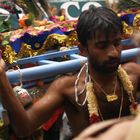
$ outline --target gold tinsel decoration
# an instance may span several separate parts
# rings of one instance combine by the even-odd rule
[[[31,48],[31,45],[29,45],[23,42],[21,46],[20,50],[17,54],[10,45],[1,46],[2,54],[4,56],[2,56],[6,63],[8,64],[12,64],[18,60],[22,58],[28,57],[32,57],[43,53],[46,51],[46,48],[41,47],[40,49],[34,50]],[[35,46],[37,49],[39,44],[34,44],[38,46]]]
[[[129,38],[133,33],[133,27],[129,26],[128,25],[126,22],[122,22],[123,26],[123,30],[124,38]]]
[[[69,35],[67,39],[66,40],[66,47],[70,47],[77,46],[78,45],[78,41],[77,32],[76,31],[72,31]]]
[[[20,59],[26,57],[31,57],[44,53],[46,50],[46,48],[44,47],[39,48],[41,49],[34,50],[30,47],[32,46],[25,43],[22,43],[20,50],[18,54],[18,59]],[[38,48],[40,46],[39,43],[34,44],[35,47]]]
[[[36,49],[37,50],[34,50],[30,47],[32,46],[23,42],[21,45],[20,51],[17,54],[10,45],[2,46],[3,57],[6,62],[6,63],[10,63],[11,64],[18,60],[22,58],[28,57],[32,57],[37,55],[42,54],[47,50],[58,49],[61,47],[67,46],[65,47],[69,48],[73,46],[78,44],[77,39],[77,35],[75,31],[69,34],[69,36],[65,35],[56,34],[52,34],[48,36],[43,45],[39,50],[40,45],[39,43],[35,43],[34,46]]]
[[[2,56],[6,63],[11,64],[18,60],[17,53],[14,51],[10,45],[4,45],[6,46],[1,46],[2,52]]]
[[[139,13],[135,15],[133,22],[133,26],[135,31],[136,31],[140,30],[140,13]]]
[[[50,34],[52,35],[49,35],[43,44],[43,49],[45,46],[47,50],[53,49],[57,49],[62,46],[66,46],[66,39],[69,37],[66,35],[54,34]]]
[[[31,47],[30,45],[23,43],[22,44],[20,50],[18,54],[18,57],[19,59],[25,57],[30,57],[34,56],[38,54],[36,50],[35,52]]]

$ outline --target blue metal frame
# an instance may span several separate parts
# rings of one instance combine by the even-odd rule
[[[83,56],[79,55],[79,50],[76,46],[72,48],[72,49],[64,51],[58,51],[54,50],[49,52],[47,52],[44,54],[32,57],[24,58],[17,61],[17,64],[22,65],[30,63],[36,64],[39,66],[36,66],[28,68],[24,68],[20,70],[20,72],[19,74],[19,70],[9,71],[6,73],[11,83],[16,83],[20,81],[20,77],[22,74],[22,81],[25,82],[41,79],[47,79],[47,81],[51,81],[52,77],[53,77],[59,74],[64,74],[66,73],[75,71],[81,68],[81,67],[87,60],[87,58]],[[140,53],[140,48],[135,48],[131,49],[122,51],[121,58],[121,62],[129,61],[130,60],[137,57]],[[131,39],[124,39],[126,40],[122,40],[121,43],[123,45],[133,45],[133,43]],[[68,56],[70,60],[59,62],[53,60],[54,58],[65,57]]]
[[[76,54],[74,53],[79,53],[79,49],[77,47],[73,47],[75,48],[65,51],[52,51],[45,54],[39,55],[32,57],[24,58],[17,61],[17,64],[21,64],[32,63],[37,63],[39,61],[44,60],[48,59],[46,60],[60,57],[67,55]]]
[[[79,52],[78,48],[76,48],[62,52],[53,52],[42,55],[34,56],[36,57],[26,58],[22,59],[17,62],[19,64],[33,63],[37,63],[41,65],[37,66],[34,67],[21,69],[19,74],[19,70],[15,70],[11,72],[7,72],[7,75],[11,83],[12,82],[19,82],[20,78],[20,75],[22,75],[22,78],[23,82],[28,81],[47,78],[55,76],[59,74],[62,74],[78,70],[83,64],[83,63],[87,61],[87,58],[79,55],[77,53]],[[127,61],[134,58],[140,54],[140,48],[133,48],[135,49],[131,49],[122,51],[121,60],[122,62]],[[47,59],[61,57],[65,56],[66,55],[70,56],[70,60],[59,62],[49,60]]]

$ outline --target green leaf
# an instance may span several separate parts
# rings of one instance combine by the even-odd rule
[[[5,40],[3,42],[2,40],[2,45],[4,45],[4,46],[9,44],[9,41]]]

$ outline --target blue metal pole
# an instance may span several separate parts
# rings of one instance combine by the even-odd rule
[[[134,49],[130,49],[122,51],[121,58],[121,62],[124,62],[132,59],[138,57],[136,56],[140,55],[140,48],[132,48]]]
[[[10,81],[10,82],[15,83],[13,82],[18,82],[20,81],[20,77],[22,74],[22,81],[29,81],[34,80],[47,78],[58,75],[59,74],[64,74],[70,72],[75,71],[81,68],[81,67],[86,60],[87,62],[87,58],[79,55],[79,56],[75,54],[70,54],[70,58],[74,59],[72,60],[71,60],[55,63],[50,64],[46,63],[46,65],[38,66],[29,68],[21,69],[19,74],[19,70],[15,70],[11,72],[7,72],[7,75]],[[130,60],[133,58],[134,58],[140,54],[140,48],[133,48],[135,49],[131,49],[122,51],[121,60],[122,62]]]
[[[6,73],[10,81],[10,82],[15,83],[19,82],[20,80],[20,76],[22,76],[22,81],[30,81],[39,79],[46,78],[58,75],[58,74],[62,74],[78,70],[83,64],[84,62],[85,64],[86,58],[82,59],[78,59],[66,61],[58,63],[45,65],[33,67],[29,68],[21,69],[19,73],[19,70],[15,70],[11,72],[8,72]]]
[[[17,64],[22,64],[31,63],[35,63],[41,60],[46,60],[47,58],[47,60],[60,57],[67,55],[76,54],[74,53],[79,53],[79,49],[77,47],[73,47],[75,48],[69,50],[63,51],[53,51],[40,55],[39,55],[32,57],[23,58],[17,61]]]
[[[135,45],[132,39],[123,39],[125,40],[121,40],[121,45]]]

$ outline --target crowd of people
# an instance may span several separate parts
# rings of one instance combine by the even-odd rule
[[[51,6],[49,7],[50,15],[49,19],[54,22],[56,23],[59,22],[67,20],[66,12],[64,8],[59,9],[59,11],[55,6]]]

